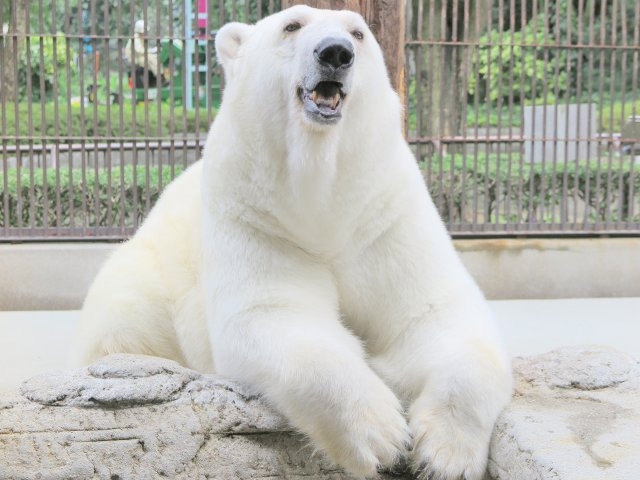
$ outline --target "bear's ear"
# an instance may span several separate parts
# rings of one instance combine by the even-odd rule
[[[236,22],[232,22],[223,26],[216,34],[215,43],[216,53],[218,62],[222,65],[227,75],[229,75],[231,70],[231,65],[238,56],[242,47],[250,33],[252,26],[245,24]]]

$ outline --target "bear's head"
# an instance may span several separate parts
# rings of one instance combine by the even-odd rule
[[[290,125],[293,120],[315,130],[323,130],[339,123],[343,117],[358,116],[353,111],[362,113],[361,118],[352,118],[358,121],[370,121],[377,110],[389,113],[384,101],[398,102],[390,84],[381,51],[372,33],[361,16],[351,11],[320,10],[304,6],[295,6],[265,18],[254,25],[231,22],[220,29],[216,37],[216,51],[218,60],[224,68],[226,83],[223,109],[225,103],[233,104],[233,109],[278,125]],[[367,108],[354,108],[359,102]]]

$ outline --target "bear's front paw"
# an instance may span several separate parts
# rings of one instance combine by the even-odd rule
[[[352,407],[341,412],[335,412],[334,421],[324,425],[320,442],[331,459],[352,474],[364,477],[375,477],[380,468],[391,468],[406,457],[410,441],[409,430],[398,400],[389,390],[384,391],[368,391],[366,398],[360,398]]]
[[[483,478],[486,467],[491,430],[481,425],[470,416],[458,409],[453,405],[443,405],[435,408],[423,409],[413,408],[409,425],[414,438],[414,443],[411,454],[412,469],[419,480],[479,480]]]

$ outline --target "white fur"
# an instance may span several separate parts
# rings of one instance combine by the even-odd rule
[[[347,11],[329,12],[298,6],[267,18],[253,26],[230,24],[218,32],[217,51],[228,81],[221,109],[211,129],[204,152],[204,162],[191,167],[167,189],[135,237],[116,251],[101,271],[86,299],[78,340],[77,361],[84,363],[111,352],[136,352],[169,357],[203,372],[215,371],[244,382],[262,393],[333,460],[355,475],[374,476],[378,465],[390,465],[410,448],[409,456],[423,478],[479,480],[485,469],[489,440],[496,416],[511,397],[510,364],[484,298],[459,261],[402,134],[399,100],[389,84],[380,49],[360,16]],[[335,125],[319,125],[304,116],[295,90],[312,68],[313,48],[324,35],[347,37],[356,50],[341,120]],[[304,27],[290,34],[283,29],[293,19]],[[361,41],[350,34],[356,28],[365,34]]]

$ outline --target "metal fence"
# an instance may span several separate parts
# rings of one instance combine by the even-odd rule
[[[640,234],[640,2],[629,0],[416,0],[406,2],[406,132],[436,204],[454,236]],[[33,0],[29,2],[0,0],[0,163],[0,241],[92,239],[122,239],[133,234],[165,185],[199,156],[209,124],[214,117],[223,86],[211,41],[217,29],[227,21],[254,21],[281,8],[281,1],[146,0],[134,2],[99,0]]]

